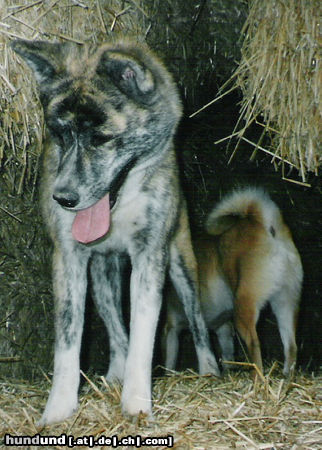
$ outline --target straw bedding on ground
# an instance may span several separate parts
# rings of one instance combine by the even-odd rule
[[[92,435],[95,439],[102,435],[109,437],[115,435],[119,438],[128,436],[157,437],[173,436],[175,449],[226,449],[230,448],[261,449],[318,449],[322,441],[321,389],[322,385],[322,378],[304,373],[298,373],[290,380],[283,379],[274,364],[265,379],[259,379],[254,383],[248,371],[231,372],[220,379],[206,376],[201,377],[189,370],[182,373],[171,372],[166,376],[155,379],[153,392],[155,421],[151,424],[141,417],[136,424],[122,417],[120,407],[121,386],[108,386],[104,378],[96,376],[86,379],[80,394],[80,406],[78,412],[65,422],[40,429],[35,424],[44,405],[49,387],[48,382],[33,384],[15,381],[0,384],[0,437],[5,434],[33,436],[38,433],[44,436],[59,436],[64,433],[75,437]],[[47,448],[60,448],[53,446]]]

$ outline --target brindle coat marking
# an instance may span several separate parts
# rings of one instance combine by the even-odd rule
[[[161,303],[162,289],[167,268],[184,305],[193,335],[198,357],[200,373],[218,374],[217,363],[209,347],[208,334],[196,298],[196,264],[191,245],[186,209],[179,186],[177,168],[172,139],[182,111],[176,88],[166,69],[146,47],[128,42],[119,42],[97,46],[81,46],[69,43],[53,44],[42,42],[15,41],[13,49],[24,58],[35,74],[49,134],[45,150],[43,183],[41,189],[43,211],[54,243],[53,278],[56,306],[56,336],[53,387],[40,423],[45,424],[63,420],[74,412],[77,406],[77,394],[79,383],[79,359],[87,282],[87,269],[89,263],[95,301],[108,331],[110,342],[110,363],[107,380],[123,380],[122,407],[124,413],[134,416],[141,412],[151,415],[151,364],[155,334]],[[109,204],[103,213],[111,218],[108,232],[102,238],[83,244],[73,238],[72,227],[81,210],[87,214],[100,200],[105,201],[109,192]],[[123,254],[129,254],[132,266],[130,285],[131,302],[130,335],[128,339],[122,317],[120,284]]]

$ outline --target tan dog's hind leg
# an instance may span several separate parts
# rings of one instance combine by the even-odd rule
[[[235,309],[234,314],[235,326],[240,336],[244,341],[247,347],[248,354],[251,362],[255,364],[261,372],[263,372],[263,368],[260,345],[256,329],[256,301],[248,295],[239,293],[236,294],[235,303]]]

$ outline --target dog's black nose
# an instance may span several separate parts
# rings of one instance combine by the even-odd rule
[[[53,199],[57,201],[61,206],[69,208],[73,208],[77,205],[79,201],[79,197],[78,194],[70,192],[58,192],[60,193],[53,194]]]

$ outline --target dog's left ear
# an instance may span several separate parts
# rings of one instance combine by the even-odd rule
[[[40,87],[45,84],[53,81],[57,74],[58,70],[58,66],[57,62],[60,58],[63,44],[40,41],[16,40],[11,42],[11,46],[14,51],[22,57],[33,71],[36,79]]]
[[[139,103],[146,104],[151,104],[155,99],[156,90],[155,87],[155,81],[152,72],[145,66],[143,62],[137,60],[127,55],[120,52],[106,51],[102,56],[99,64],[97,68],[97,73],[102,76],[106,76],[123,92],[129,97]]]

